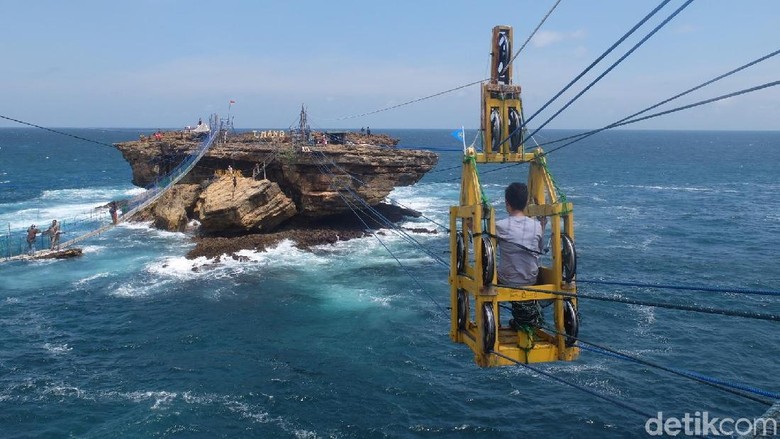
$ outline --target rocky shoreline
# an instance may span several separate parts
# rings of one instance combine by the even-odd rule
[[[213,146],[189,174],[155,203],[137,216],[140,221],[153,221],[155,227],[172,231],[183,231],[195,220],[198,225],[194,239],[197,245],[186,257],[218,258],[245,249],[262,250],[288,238],[303,250],[318,245],[366,236],[365,225],[356,218],[351,209],[362,207],[360,200],[380,211],[393,222],[419,213],[383,203],[394,187],[414,184],[436,165],[439,156],[429,151],[407,150],[367,143],[372,140],[387,146],[398,142],[386,136],[363,136],[353,132],[346,136],[345,144],[327,145],[318,144],[296,145],[286,138],[260,139],[249,133],[232,136]],[[160,139],[146,138],[116,145],[133,169],[133,183],[140,186],[149,185],[185,158],[197,145],[197,139],[188,138],[181,133],[163,133]],[[371,223],[370,228],[380,228],[381,224]]]
[[[220,237],[196,236],[192,239],[197,245],[185,256],[189,259],[204,257],[218,259],[226,255],[238,260],[242,258],[234,253],[243,250],[262,251],[269,247],[273,247],[284,240],[290,240],[294,242],[296,247],[305,250],[318,245],[331,244],[341,241],[345,241],[372,235],[366,229],[365,225],[353,215],[338,215],[325,220],[309,221],[305,223],[293,222],[284,226],[273,232],[249,234],[233,237]],[[407,217],[418,217],[419,213],[393,205],[381,204],[374,208],[395,223]],[[409,232],[434,234],[438,231],[421,228],[407,229]],[[378,229],[383,226],[376,222],[364,218],[371,229]]]

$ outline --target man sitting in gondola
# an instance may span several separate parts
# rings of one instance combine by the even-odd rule
[[[536,284],[538,275],[540,258],[543,248],[543,242],[544,225],[542,221],[526,216],[524,211],[528,203],[528,187],[525,183],[513,182],[505,190],[505,203],[509,217],[496,221],[496,232],[498,237],[499,259],[497,272],[499,284],[514,287],[530,286]],[[509,324],[516,329],[524,325],[541,326],[542,320],[540,303],[536,301],[527,301],[523,302],[512,302],[512,319]]]

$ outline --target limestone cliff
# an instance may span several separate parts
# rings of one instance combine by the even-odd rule
[[[173,190],[144,213],[146,218],[152,217],[158,227],[181,231],[189,219],[200,220],[202,234],[216,236],[230,236],[261,231],[267,233],[291,218],[314,220],[350,212],[341,197],[353,191],[372,205],[380,204],[395,186],[412,185],[437,164],[438,156],[430,151],[406,150],[364,143],[373,139],[385,145],[395,143],[385,136],[348,136],[346,145],[316,145],[296,146],[285,139],[257,139],[250,132],[242,135],[228,137],[226,141],[215,144],[196,166]],[[134,185],[147,186],[174,167],[196,148],[197,141],[179,133],[165,133],[161,140],[144,139],[116,145],[132,168]],[[235,172],[228,178],[222,177],[229,168]],[[237,176],[234,188],[232,175]]]
[[[219,234],[224,235],[271,231],[283,222],[296,214],[295,204],[283,194],[277,184],[268,180],[258,180],[226,174],[221,178],[209,185],[200,195],[196,205],[201,233],[208,235]]]

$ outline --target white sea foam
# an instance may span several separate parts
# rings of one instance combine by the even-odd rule
[[[178,395],[176,392],[161,391],[138,391],[122,394],[116,394],[125,397],[130,400],[137,403],[151,401],[155,401],[151,407],[152,410],[157,410],[168,406],[176,399]]]
[[[74,285],[79,286],[81,286],[85,285],[94,280],[107,277],[111,274],[107,272],[102,272],[78,280],[74,282]]]
[[[45,388],[42,393],[46,395],[53,395],[61,397],[67,397],[82,398],[85,396],[85,392],[77,387],[73,386],[59,385],[49,387]]]
[[[116,227],[126,229],[146,232],[146,235],[152,235],[157,237],[168,238],[179,240],[187,236],[185,233],[158,229],[154,227],[152,221],[147,221],[143,222],[127,222],[121,223]]]
[[[146,271],[155,275],[179,279],[188,279],[197,275],[201,268],[214,263],[214,262],[205,257],[200,257],[193,259],[187,259],[182,256],[174,256],[165,258],[147,264]]]
[[[7,212],[0,216],[0,224],[10,224],[12,229],[25,228],[33,223],[41,226],[48,225],[52,219],[57,219],[63,222],[63,227],[67,233],[68,222],[74,219],[83,220],[98,216],[107,217],[107,209],[103,207],[111,200],[131,197],[144,192],[143,188],[111,187],[94,188],[61,189],[44,191],[39,198],[13,203],[4,204],[3,208]]]
[[[671,191],[694,192],[706,192],[729,193],[738,193],[739,191],[731,189],[727,189],[711,187],[680,186],[645,185],[616,185],[615,188],[628,188],[649,190],[656,191]]]
[[[86,245],[81,247],[84,254],[95,254],[102,253],[106,248],[105,246],[95,245]]]
[[[42,192],[40,199],[45,200],[53,200],[82,201],[101,203],[104,204],[113,199],[131,197],[144,193],[146,189],[134,187],[133,188],[121,187],[99,187],[95,188],[75,188],[67,189],[47,190]]]
[[[326,253],[345,262],[339,266],[351,269],[362,266],[395,263],[395,259],[385,250],[386,245],[401,262],[417,263],[425,261],[432,261],[429,257],[415,250],[410,258],[407,249],[401,247],[406,246],[412,247],[405,240],[394,232],[386,229],[382,229],[375,232],[376,236],[368,236],[314,247],[317,252]]]
[[[57,355],[70,352],[73,349],[66,344],[68,343],[62,344],[48,343],[44,343],[43,348],[47,350],[51,354]]]
[[[165,291],[171,281],[169,280],[161,280],[157,279],[146,282],[129,282],[113,283],[108,289],[111,295],[118,297],[133,298],[146,297],[153,294]]]
[[[29,206],[28,202],[27,207],[16,210],[12,210],[7,213],[0,216],[0,224],[8,223],[12,229],[20,229],[28,227],[31,224],[35,224],[44,229],[50,224],[52,219],[58,219],[62,224],[64,233],[68,233],[69,224],[73,219],[80,220],[105,217],[105,209],[97,209],[102,203],[86,204],[82,203],[78,204],[66,204],[52,205],[40,204],[36,206]]]
[[[329,263],[329,259],[311,252],[298,249],[293,241],[283,240],[274,247],[270,247],[264,251],[258,251],[245,249],[235,252],[235,255],[223,255],[218,258],[211,259],[204,257],[189,259],[183,256],[176,256],[166,257],[147,264],[146,271],[156,276],[165,278],[183,280],[195,277],[202,277],[214,279],[228,278],[245,271],[262,269],[281,270],[292,267],[299,269],[314,270]]]

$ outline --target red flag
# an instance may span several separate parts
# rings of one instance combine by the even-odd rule
[[[237,102],[234,100],[230,100],[229,102],[230,104],[234,104]]]

